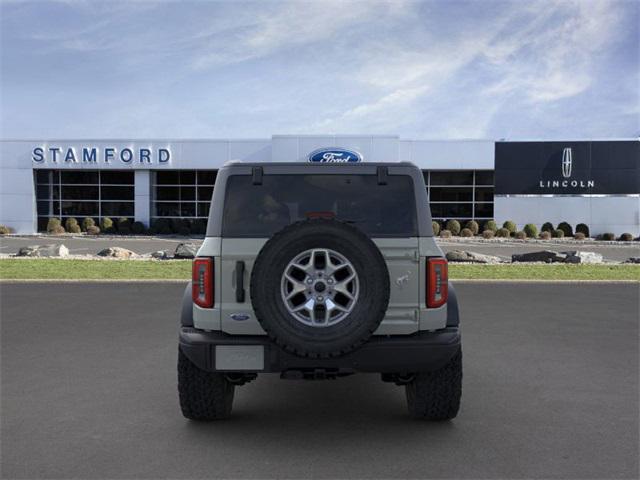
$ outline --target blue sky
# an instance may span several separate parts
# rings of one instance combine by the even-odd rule
[[[640,136],[640,1],[482,2],[329,1],[259,2],[125,2],[93,1],[24,2],[4,0],[1,9],[2,138],[259,138],[279,134],[346,133],[393,134],[415,139],[500,138],[588,138],[633,137]]]

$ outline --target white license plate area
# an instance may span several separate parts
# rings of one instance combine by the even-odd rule
[[[239,370],[256,371],[264,369],[264,347],[260,345],[219,345],[215,347],[215,366],[216,370],[239,371]]]

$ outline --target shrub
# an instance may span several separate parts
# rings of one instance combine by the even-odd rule
[[[479,224],[475,221],[471,220],[467,222],[466,221],[465,228],[470,230],[471,231],[473,235],[477,235],[479,232]]]
[[[90,217],[85,217],[82,221],[82,230],[87,231],[88,231],[88,228],[96,225],[94,219]]]
[[[487,229],[488,230],[484,230],[482,233],[483,238],[488,239],[490,239],[494,237],[495,236],[495,232],[493,230]]]
[[[460,233],[460,236],[463,237],[473,237],[474,235],[471,229],[467,228],[463,228]]]
[[[115,230],[113,223],[113,221],[108,217],[103,217],[100,226],[101,232],[106,233],[113,233]]]
[[[506,228],[501,228],[496,231],[496,237],[503,238],[509,238],[510,236],[510,231]]]
[[[57,225],[50,228],[52,229],[47,231],[51,234],[57,235],[66,233],[65,232],[65,230],[63,226],[61,225]]]
[[[202,219],[197,219],[193,222],[192,227],[192,233],[195,234],[205,234],[206,232],[206,220]]]
[[[490,230],[496,233],[498,228],[496,222],[493,220],[489,220],[485,223],[484,228],[484,230]]]
[[[4,225],[0,225],[0,235],[2,235],[9,234],[13,232],[12,228],[9,227]]]
[[[131,230],[134,234],[138,235],[146,233],[146,229],[145,225],[141,222],[139,221],[135,221],[131,226]]]
[[[599,235],[598,239],[605,241],[611,241],[615,240],[615,236],[614,233],[610,232],[607,232],[600,235]]]
[[[560,224],[559,222],[557,229],[561,230],[564,232],[564,236],[569,237],[573,236],[573,230],[571,226],[568,222],[561,222]]]
[[[503,228],[508,230],[510,234],[514,234],[516,232],[517,228],[516,224],[512,221],[508,220],[503,223]]]
[[[580,223],[576,225],[576,229],[574,230],[578,233],[580,233],[584,234],[585,237],[590,237],[590,233],[589,228],[586,224],[582,223]]]
[[[577,240],[584,240],[586,238],[584,233],[580,232],[576,232],[574,235],[574,239]]]
[[[541,230],[543,232],[553,232],[554,228],[552,223],[550,222],[546,222],[542,225]]]
[[[69,231],[72,226],[78,225],[78,223],[77,219],[73,217],[68,217],[70,218],[67,218],[64,225],[67,231]]]
[[[633,235],[630,233],[622,233],[618,239],[619,241],[623,241],[627,242],[629,241],[633,241]]]
[[[76,223],[77,224],[71,225],[65,229],[68,231],[66,232],[77,234],[81,233],[82,230],[81,229],[80,225]]]
[[[440,232],[441,227],[440,226],[439,222],[435,221],[432,221],[432,228],[434,236],[437,236]]]
[[[56,218],[51,218],[48,220],[47,227],[47,232],[50,233],[55,233],[52,231],[58,227],[61,227],[61,223],[60,219]]]
[[[155,220],[152,224],[150,231],[152,234],[167,235],[173,233],[169,222],[167,219],[161,218]]]
[[[551,237],[551,233],[548,231],[543,231],[539,234],[539,238],[542,240],[549,240]]]
[[[125,217],[122,217],[117,219],[117,229],[118,233],[126,235],[131,233],[131,223],[129,219]]]
[[[452,235],[459,235],[461,228],[460,223],[456,220],[448,220],[446,224],[446,229],[450,231]]]
[[[94,225],[91,225],[87,227],[86,232],[87,234],[92,235],[98,235],[100,232],[100,228]]]
[[[522,240],[525,240],[527,237],[527,235],[525,231],[519,231],[515,233],[515,238]]]
[[[530,224],[526,224],[523,228],[523,230],[527,237],[533,238],[537,237],[538,233],[538,231],[536,225],[534,224],[528,223]]]
[[[451,231],[444,229],[445,230],[441,230],[440,235],[441,238],[450,238],[452,235]]]
[[[556,229],[552,232],[552,236],[555,238],[564,238],[565,234],[566,233],[562,230],[560,229]]]

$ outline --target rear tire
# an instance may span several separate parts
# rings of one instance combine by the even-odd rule
[[[231,415],[235,385],[228,381],[223,374],[208,372],[200,369],[190,361],[186,355],[179,348],[178,363],[178,386],[180,405],[184,417],[193,420],[207,421],[227,418]]]
[[[459,410],[462,390],[462,352],[460,349],[449,362],[442,368],[433,372],[427,372],[416,374],[415,379],[406,385],[406,394],[409,413],[415,418],[436,421],[450,420],[456,417]]]

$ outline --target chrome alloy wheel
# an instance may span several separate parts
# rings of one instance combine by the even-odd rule
[[[354,266],[342,255],[334,250],[317,248],[305,251],[296,256],[286,267],[282,276],[281,285],[281,295],[288,312],[297,320],[306,325],[316,327],[326,327],[334,325],[343,320],[353,309],[358,299],[359,287],[359,280]]]

